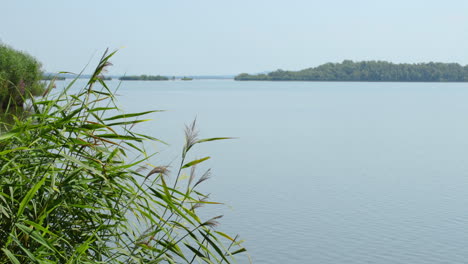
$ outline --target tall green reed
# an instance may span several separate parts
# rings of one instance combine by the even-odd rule
[[[210,157],[188,161],[188,153],[198,144],[226,138],[198,139],[194,123],[186,128],[186,142],[182,150],[180,167],[174,168],[152,164],[157,155],[146,152],[145,145],[159,139],[133,131],[134,125],[147,121],[144,116],[156,111],[137,113],[119,113],[114,94],[103,80],[102,74],[114,53],[105,52],[85,87],[75,94],[70,93],[76,79],[56,96],[47,95],[52,87],[52,82],[41,99],[32,99],[30,114],[24,118],[17,118],[7,126],[9,131],[0,135],[0,263],[235,263],[234,255],[245,251],[240,241],[216,229],[217,221],[221,216],[204,219],[199,216],[197,208],[203,205],[216,204],[196,188],[210,176],[210,170],[199,175],[195,167]],[[175,172],[175,179],[169,180],[170,170]],[[181,179],[183,174],[190,176],[185,180]]]

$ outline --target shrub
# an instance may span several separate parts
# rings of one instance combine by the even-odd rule
[[[170,181],[168,167],[149,163],[157,156],[146,152],[143,143],[158,140],[150,136],[134,132],[133,127],[144,120],[140,117],[155,111],[125,114],[116,107],[114,94],[99,76],[114,53],[105,53],[86,86],[78,94],[68,95],[74,81],[55,97],[50,96],[37,100],[33,98],[31,115],[23,119],[17,119],[8,132],[0,135],[0,263],[191,263],[195,262],[214,263],[231,262],[235,254],[246,251],[237,240],[215,229],[219,216],[203,220],[197,213],[200,205],[217,203],[208,201],[208,197],[197,190],[198,185],[210,177],[209,170],[199,176],[195,166],[210,157],[188,161],[188,153],[196,144],[225,138],[198,139],[194,123],[186,128],[186,142],[182,151],[180,167],[175,169],[175,177]],[[187,180],[182,179],[183,172],[189,176]]]
[[[22,107],[25,100],[26,99],[32,96],[39,95],[43,92],[44,84],[41,80],[43,74],[41,70],[41,64],[31,56],[25,53],[13,49],[5,45],[0,44],[0,109],[6,109],[10,107]]]

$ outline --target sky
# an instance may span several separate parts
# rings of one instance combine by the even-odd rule
[[[468,64],[468,0],[332,0],[267,0],[136,0],[132,1],[86,0],[75,1],[51,0],[3,0],[0,14],[0,42],[30,54],[42,62],[44,69],[49,72],[68,71],[73,72],[90,71],[106,48],[119,51],[112,59],[113,67],[109,69],[109,74],[116,75],[150,74],[155,75],[233,75],[244,72],[257,73],[279,69],[296,70],[312,67],[328,62],[340,62],[346,59],[357,61],[368,60],[385,60],[397,63],[403,62],[410,63],[435,61]]]

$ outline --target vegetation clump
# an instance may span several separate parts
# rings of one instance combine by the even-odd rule
[[[57,80],[63,80],[67,79],[63,76],[56,76],[49,74],[47,75],[43,75],[42,80],[48,80],[46,81]]]
[[[68,94],[75,81],[57,95],[39,99],[33,98],[31,114],[23,119],[17,119],[7,132],[0,135],[0,263],[220,263],[233,261],[233,255],[245,251],[237,239],[214,229],[220,216],[202,218],[198,213],[198,207],[215,203],[197,189],[210,175],[210,170],[199,174],[196,166],[210,157],[190,160],[190,152],[197,144],[226,138],[198,139],[194,123],[186,128],[186,142],[182,150],[180,166],[173,168],[152,162],[158,155],[147,153],[144,142],[161,142],[153,137],[135,132],[133,128],[140,123],[147,121],[143,116],[156,111],[137,113],[123,113],[116,107],[114,94],[99,75],[107,65],[112,54],[105,54],[87,84],[76,94]]]
[[[41,80],[43,76],[40,63],[30,55],[13,49],[0,43],[0,109],[3,110],[15,107],[22,107],[26,99],[39,95],[44,91],[45,85]]]
[[[141,75],[139,76],[135,75],[133,76],[123,76],[118,79],[120,80],[124,80],[124,81],[128,80],[132,81],[133,80],[154,81],[165,81],[169,80],[169,78],[165,76],[158,75],[154,76],[150,75]]]
[[[456,63],[436,63],[432,62],[428,63],[408,64],[396,64],[384,61],[370,61],[354,62],[350,60],[346,60],[341,63],[327,63],[314,68],[310,68],[298,71],[290,71],[278,70],[265,74],[251,75],[243,73],[236,76],[234,80],[245,81],[342,81],[363,81],[386,82],[468,82],[468,66],[462,66]]]

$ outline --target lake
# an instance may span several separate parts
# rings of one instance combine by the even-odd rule
[[[204,166],[213,168],[214,175],[202,188],[212,194],[211,199],[225,204],[202,212],[212,216],[224,214],[219,228],[244,239],[253,263],[319,263],[323,264],[350,263],[414,264],[429,263],[466,263],[468,253],[468,83],[374,83],[316,82],[237,82],[230,80],[195,80],[186,82],[179,81],[157,82],[123,82],[118,92],[120,105],[127,111],[135,112],[161,108],[167,112],[151,114],[152,122],[141,125],[138,129],[168,142],[171,146],[157,145],[151,146],[158,154],[156,161],[162,164],[176,163],[183,142],[184,126],[196,117],[201,137],[231,136],[237,139],[218,142],[211,142],[197,147],[196,157],[213,156]],[[117,86],[118,81],[110,81],[110,86]],[[242,257],[238,263],[248,263]]]

